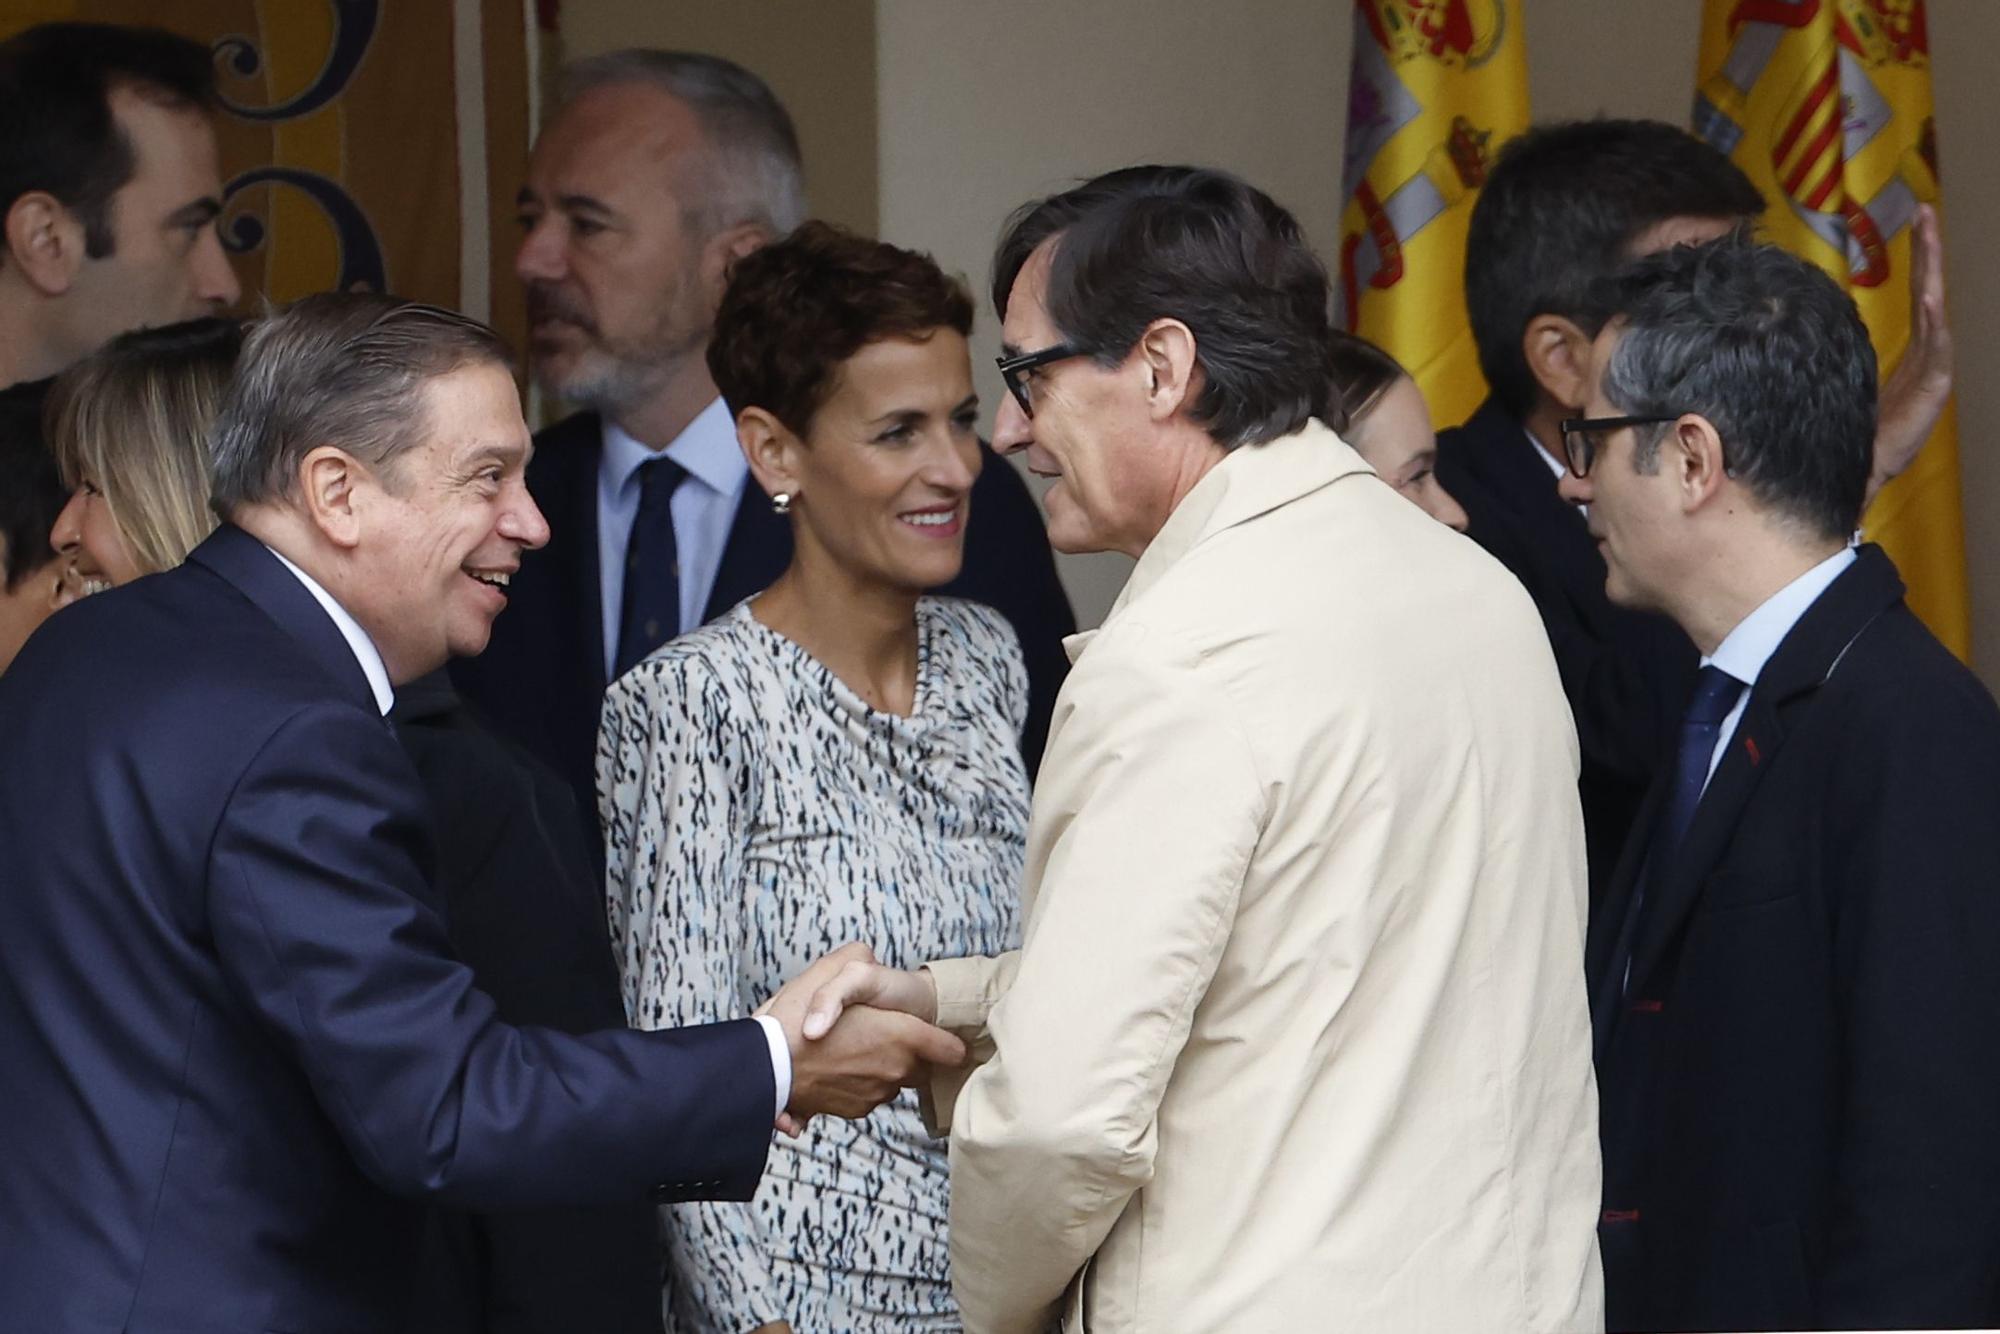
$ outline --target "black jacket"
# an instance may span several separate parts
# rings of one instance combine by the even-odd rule
[[[608,682],[602,642],[602,601],[597,536],[597,479],[602,440],[599,417],[585,412],[540,431],[526,481],[552,530],[548,546],[526,555],[485,653],[452,664],[453,681],[504,733],[521,743],[570,783],[584,812],[595,815],[594,755],[600,706]],[[1057,574],[1040,512],[1016,470],[982,446],[985,465],[973,489],[962,573],[938,592],[986,603],[1006,616],[1021,642],[1030,682],[1030,709],[1022,744],[1031,774],[1040,757],[1057,692],[1069,666],[1060,641],[1077,627]],[[753,483],[745,488],[704,614],[710,620],[772,583],[791,561],[790,523],[772,512],[768,499]]]
[[[1467,511],[1470,535],[1511,569],[1529,590],[1544,621],[1576,724],[1582,753],[1580,795],[1585,823],[1592,905],[1597,904],[1624,848],[1644,791],[1666,756],[1693,679],[1697,656],[1685,634],[1665,617],[1618,608],[1605,595],[1606,568],[1580,512],[1557,494],[1555,477],[1522,426],[1495,400],[1489,400],[1466,424],[1439,435],[1437,476]]]
[[[1760,1329],[1995,1326],[2000,1315],[2000,899],[2000,713],[1983,687],[1910,613],[1892,562],[1869,546],[1808,610],[1764,668],[1676,856],[1646,870],[1645,838],[1636,838],[1591,929],[1587,958],[1597,1042],[1605,1174],[1603,1250],[1610,1329]],[[1642,871],[1647,887],[1626,988],[1614,944]],[[1640,828],[1651,827],[1671,773],[1649,791]]]
[[[507,1022],[581,1033],[626,1026],[617,974],[609,947],[604,897],[580,815],[569,790],[552,772],[481,725],[440,672],[399,688],[392,717],[430,804],[436,843],[436,876],[451,944]],[[434,1209],[424,1236],[417,1291],[405,1328],[415,1334],[549,1334],[576,1329],[599,1334],[658,1334],[662,1327],[660,1244],[655,1206],[637,1203],[592,1209],[553,1209],[484,1214]]]

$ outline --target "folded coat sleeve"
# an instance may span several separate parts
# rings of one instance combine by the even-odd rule
[[[578,1037],[502,1023],[467,967],[452,957],[430,887],[423,791],[389,729],[350,705],[326,703],[305,707],[267,738],[232,794],[210,843],[208,919],[221,965],[310,1083],[319,1103],[364,1172],[387,1190],[477,1209],[637,1201],[656,1191],[673,1197],[749,1195],[768,1151],[773,1076],[762,1030],[750,1020],[648,1035],[620,1030]]]
[[[1021,952],[1008,963],[940,975],[940,1000],[967,1004],[942,1019],[969,1019],[991,998],[986,1030],[993,1054],[970,1076],[950,1112],[953,1188],[950,1215],[954,1284],[968,1328],[996,1334],[1041,1330],[1066,1287],[1153,1172],[1159,1103],[1227,941],[1244,879],[1265,818],[1266,792],[1222,684],[1205,676],[1193,653],[1129,623],[1092,644],[1066,686],[1073,708],[1042,776],[1038,837],[1047,847]]]

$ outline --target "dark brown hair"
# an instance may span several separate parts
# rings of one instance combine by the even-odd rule
[[[1328,373],[1332,384],[1326,421],[1339,433],[1345,435],[1406,372],[1388,352],[1368,340],[1336,328],[1329,335]]]
[[[968,335],[974,310],[966,286],[943,273],[930,256],[868,239],[821,221],[807,221],[790,235],[737,260],[717,315],[706,357],[715,383],[734,414],[758,406],[803,438],[814,414],[829,394],[836,368],[866,345],[887,339],[921,337],[943,327]]]

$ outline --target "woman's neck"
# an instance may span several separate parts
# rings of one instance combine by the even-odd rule
[[[778,580],[751,604],[752,614],[763,624],[798,644],[876,710],[902,715],[911,714],[915,702],[918,632],[914,610],[920,594],[858,577],[822,555],[801,550]]]

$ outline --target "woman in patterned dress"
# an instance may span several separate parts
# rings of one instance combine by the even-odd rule
[[[651,1029],[740,1016],[829,949],[856,938],[901,967],[936,957],[996,953],[1014,946],[1029,789],[1017,744],[1028,700],[1025,668],[1009,625],[988,607],[924,594],[958,574],[970,489],[980,464],[967,347],[971,299],[927,257],[811,223],[736,264],[707,355],[757,482],[791,520],[796,556],[771,588],[710,625],[669,642],[611,686],[603,711],[597,759],[612,931],[630,1021]],[[797,1140],[778,1139],[753,1202],[669,1206],[669,1320],[681,1334],[957,1330],[946,1249],[947,1157],[907,1094],[860,1122],[814,1121]]]

